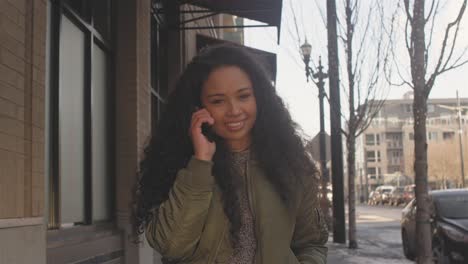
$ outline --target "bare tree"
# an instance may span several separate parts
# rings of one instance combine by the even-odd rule
[[[348,117],[344,117],[346,125],[342,132],[346,139],[348,174],[348,219],[349,225],[348,230],[349,248],[354,249],[358,247],[356,235],[356,207],[355,180],[356,170],[355,166],[356,158],[356,139],[366,130],[380,110],[385,100],[384,86],[382,80],[384,65],[388,62],[389,48],[392,34],[383,29],[384,10],[377,0],[366,4],[364,9],[359,0],[345,0],[345,12],[344,19],[347,23],[341,27],[344,33],[339,37],[344,47],[347,79],[343,83],[343,88],[348,102]],[[393,23],[391,17],[389,22]]]
[[[428,144],[428,180],[433,182],[435,189],[446,189],[452,186],[457,185],[461,185],[459,174],[453,173],[459,170],[460,156],[458,155],[451,156],[446,153],[458,153],[459,149],[458,148],[459,146],[457,140],[453,139],[452,140],[440,141]]]
[[[414,149],[415,157],[414,164],[416,188],[416,199],[417,211],[416,215],[417,257],[417,263],[433,263],[432,254],[432,238],[430,222],[430,206],[428,192],[428,158],[426,132],[427,100],[437,78],[442,74],[448,71],[459,67],[467,63],[468,61],[464,60],[464,52],[459,56],[454,56],[454,52],[460,26],[460,22],[466,9],[467,0],[463,1],[456,17],[446,27],[440,50],[438,54],[430,54],[429,49],[433,40],[433,31],[435,23],[435,19],[440,7],[439,0],[431,0],[428,14],[426,15],[425,0],[403,0],[404,8],[406,16],[406,46],[409,56],[411,68],[411,81],[403,79],[403,83],[409,85],[414,91],[413,109],[414,125],[414,138],[415,142]],[[428,73],[428,63],[431,56],[436,56],[436,63],[432,73]],[[429,28],[429,36],[426,36],[426,29]]]

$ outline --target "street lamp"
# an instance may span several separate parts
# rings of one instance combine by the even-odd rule
[[[328,216],[328,210],[327,191],[328,175],[328,171],[326,167],[326,147],[324,123],[324,107],[323,100],[325,96],[324,84],[324,79],[328,77],[327,73],[323,71],[323,67],[321,63],[321,59],[319,56],[319,62],[318,71],[316,72],[309,66],[311,54],[312,46],[305,40],[304,44],[300,46],[301,52],[305,66],[306,77],[308,82],[311,75],[313,79],[317,79],[318,80],[313,82],[316,84],[319,90],[320,117],[320,143],[319,141],[320,149],[320,166],[322,175],[321,190],[322,192],[321,207],[324,213]]]
[[[305,64],[305,68],[306,74],[307,82],[309,81],[309,77],[310,75],[311,69],[309,66],[310,58],[312,47],[307,41],[307,39],[306,39],[304,44],[300,46],[302,57],[303,55],[303,60]]]

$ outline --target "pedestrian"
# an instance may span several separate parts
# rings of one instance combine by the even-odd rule
[[[325,221],[318,204],[318,178],[317,170],[304,148],[302,137],[264,68],[246,48],[231,44],[214,46],[203,50],[187,65],[175,88],[170,94],[160,121],[146,150],[140,168],[136,207],[136,226],[140,234],[144,232],[150,245],[162,255],[163,263],[219,263],[298,264],[326,263],[328,234]]]

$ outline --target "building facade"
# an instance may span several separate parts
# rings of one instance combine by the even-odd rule
[[[274,0],[266,7],[264,1],[197,1],[198,5],[188,5],[189,1],[143,0],[31,0],[5,0],[0,3],[0,264],[95,263],[160,263],[160,256],[147,245],[143,236],[137,244],[132,225],[132,203],[138,168],[144,148],[157,125],[164,101],[184,67],[203,45],[228,41],[243,44],[243,17],[264,22],[266,26],[280,27],[281,1]],[[274,77],[276,58],[274,54],[255,51],[265,57]]]
[[[407,98],[399,100],[386,100],[377,116],[373,119],[372,123],[358,139],[357,144],[357,176],[363,176],[364,180],[358,178],[359,182],[357,185],[367,185],[369,191],[382,184],[401,185],[411,183],[414,176],[413,166],[414,160],[414,142],[412,98]],[[442,147],[447,145],[456,146],[452,151],[453,157],[460,157],[458,132],[459,130],[457,110],[457,99],[428,99],[427,134],[429,153],[429,166],[436,165],[438,159],[431,160],[431,155],[435,155]],[[462,143],[464,147],[468,142],[468,111],[461,110]],[[437,174],[429,168],[429,180],[434,188],[437,188]],[[468,106],[468,99],[464,98],[459,100],[463,110]],[[452,172],[458,175],[461,173],[457,166],[457,171]]]

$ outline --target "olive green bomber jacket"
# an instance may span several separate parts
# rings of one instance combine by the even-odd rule
[[[226,263],[233,252],[229,237],[229,222],[224,213],[220,192],[211,174],[212,162],[198,160],[192,157],[186,168],[179,171],[168,199],[162,203],[151,221],[147,223],[146,236],[150,245],[160,253],[169,263],[209,263]],[[326,263],[327,251],[325,244],[328,238],[328,233],[325,222],[317,203],[317,193],[308,187],[312,182],[298,187],[295,205],[287,207],[282,201],[272,185],[267,179],[255,160],[251,160],[247,169],[247,186],[249,201],[254,215],[257,244],[256,264],[316,264]]]

